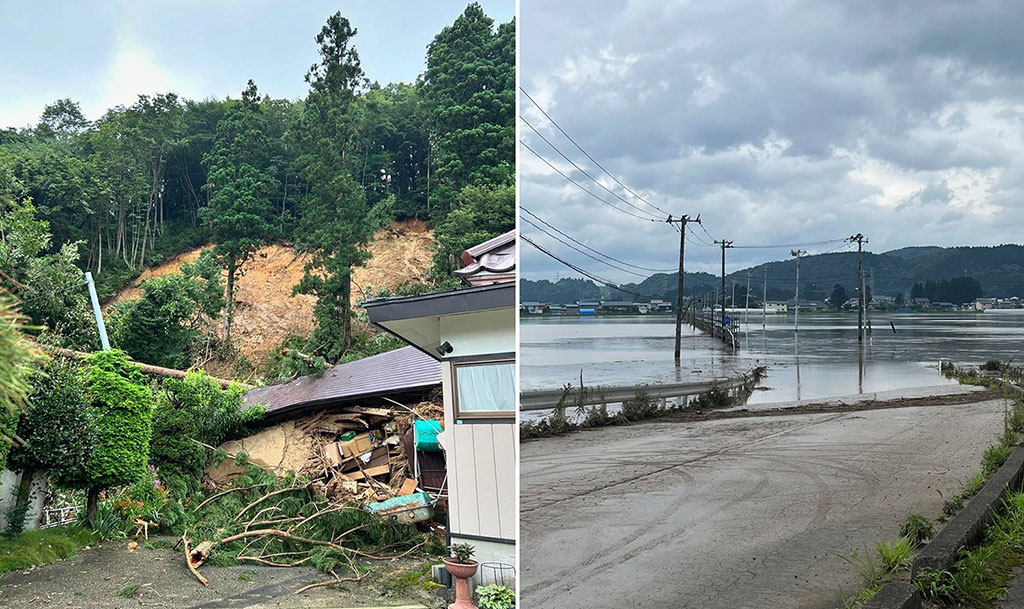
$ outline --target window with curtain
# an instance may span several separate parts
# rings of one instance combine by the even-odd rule
[[[456,395],[455,410],[456,418],[514,417],[516,400],[515,387],[515,366],[513,361],[500,361],[496,362],[455,364],[455,391]]]

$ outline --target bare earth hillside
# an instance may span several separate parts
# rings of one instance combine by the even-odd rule
[[[237,281],[235,315],[232,332],[241,353],[257,366],[265,362],[270,354],[290,335],[308,336],[314,325],[313,308],[316,298],[304,295],[292,296],[292,287],[300,280],[308,255],[298,255],[293,248],[282,245],[273,245],[260,250],[256,258],[245,263],[242,277]],[[430,265],[433,234],[421,220],[394,222],[391,228],[378,231],[369,249],[372,256],[364,266],[355,270],[353,290],[353,304],[362,297],[368,287],[392,289],[405,280],[423,280]],[[194,261],[205,247],[181,254],[159,266],[144,271],[132,286],[121,291],[107,305],[139,297],[141,281],[151,277],[177,273],[180,263]]]

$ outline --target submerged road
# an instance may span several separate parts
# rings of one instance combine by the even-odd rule
[[[871,548],[877,540],[895,540],[902,519],[911,511],[935,519],[941,512],[943,499],[959,492],[960,483],[979,471],[981,456],[1001,427],[1003,404],[999,399],[947,406],[938,398],[935,405],[853,412],[789,415],[683,423],[664,421],[586,431],[561,438],[524,442],[521,451],[521,606],[548,609],[645,607],[758,608],[831,608],[842,605],[840,589],[855,594],[862,585],[854,569],[838,557]]]

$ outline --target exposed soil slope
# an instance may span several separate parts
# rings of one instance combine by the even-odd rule
[[[292,288],[301,278],[309,255],[300,255],[290,246],[272,245],[260,250],[256,257],[245,264],[236,288],[236,306],[232,332],[241,353],[257,366],[261,365],[286,338],[292,335],[307,336],[314,327],[313,309],[316,299],[306,295],[292,295]],[[355,270],[354,279],[353,304],[364,295],[368,287],[393,289],[405,280],[424,280],[430,265],[433,234],[421,220],[395,222],[392,227],[378,231],[368,249],[371,255],[365,266]],[[147,278],[177,273],[181,263],[194,261],[205,248],[198,248],[175,257],[161,265],[145,270],[132,286],[121,291],[108,304],[139,297],[141,282]]]

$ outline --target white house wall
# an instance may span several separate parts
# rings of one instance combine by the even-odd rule
[[[515,331],[516,311],[514,307],[445,316],[440,318],[440,326],[441,340],[449,342],[454,350],[449,357],[458,357],[504,353],[511,353],[515,351]]]

